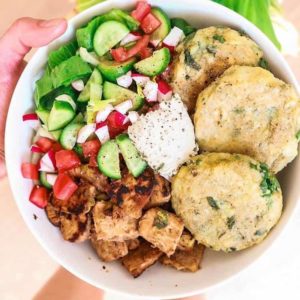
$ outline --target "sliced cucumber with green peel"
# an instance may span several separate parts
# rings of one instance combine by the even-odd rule
[[[113,104],[118,104],[122,102],[127,100],[131,100],[133,102],[133,106],[132,110],[138,110],[143,106],[144,102],[144,98],[136,93],[128,89],[119,86],[113,83],[109,82],[106,81],[103,86],[103,95],[105,99],[114,99],[117,101]]]
[[[77,100],[79,102],[86,102],[90,101],[91,87],[92,82],[100,87],[102,87],[101,86],[103,82],[102,76],[99,70],[95,69],[94,70],[91,76],[85,86],[83,90],[80,94]],[[101,91],[99,88],[99,98],[101,99],[102,88]],[[95,96],[95,91],[94,94]]]
[[[48,123],[48,130],[51,131],[56,131],[56,130],[64,128],[68,123],[70,123],[75,116],[75,112],[73,108],[70,103],[64,101],[60,101],[56,100],[54,103],[49,116]]]
[[[83,123],[84,121],[84,117],[82,113],[78,113],[75,117],[70,123],[71,124],[79,123]]]
[[[74,148],[73,149],[82,159],[83,156],[83,152],[82,145],[78,144],[75,144]]]
[[[147,163],[141,157],[138,151],[132,142],[127,134],[122,134],[116,137],[116,141],[120,149],[122,155],[125,161],[126,165],[130,172],[134,177],[137,177],[143,173],[147,166]]]
[[[56,141],[59,141],[62,131],[60,128],[59,130],[51,131],[51,134]]]
[[[47,180],[47,173],[43,171],[41,172],[40,173],[40,181],[42,185],[48,189],[51,189],[52,187],[52,186]]]
[[[169,18],[165,12],[161,9],[156,7],[154,8],[152,8],[151,12],[161,23],[161,24],[158,29],[155,30],[151,35],[150,41],[162,41],[169,33],[171,29],[171,22]]]
[[[74,147],[76,143],[79,130],[83,127],[83,124],[81,123],[74,123],[68,125],[64,128],[60,137],[60,142],[63,148],[68,150],[72,150]]]
[[[121,63],[114,61],[107,60],[103,59],[101,59],[99,65],[98,63],[98,67],[101,72],[105,78],[106,79],[110,81],[116,82],[117,78],[121,76],[126,74],[128,71],[132,70],[134,65],[136,62],[136,58],[133,58]]]
[[[42,122],[42,123],[47,125],[48,120],[50,113],[48,110],[41,108],[43,107],[39,107],[35,110],[37,111],[35,111],[39,118]]]
[[[57,99],[54,100],[65,102],[70,104],[74,111],[76,111],[76,107],[77,107],[75,102],[73,101],[72,97],[66,94],[63,94],[61,95],[55,98]]]
[[[121,179],[121,173],[119,155],[119,149],[117,144],[115,140],[110,140],[102,145],[98,154],[97,159],[99,169],[102,173],[110,178],[115,179]]]
[[[140,73],[144,75],[151,76],[155,76],[161,74],[168,66],[170,62],[171,58],[170,51],[166,48],[162,48],[162,49],[155,51],[150,57],[140,61],[134,65],[135,69]]]
[[[98,26],[100,27],[96,30],[93,42],[95,52],[100,56],[102,56],[106,53],[116,45],[130,32],[128,28],[123,24],[117,21],[108,21]]]

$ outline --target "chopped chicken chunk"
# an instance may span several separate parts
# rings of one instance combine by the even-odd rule
[[[184,230],[180,238],[177,248],[178,249],[183,251],[187,251],[192,250],[195,244],[195,239],[191,234],[191,233],[186,230]]]
[[[183,222],[174,214],[168,212],[159,208],[152,208],[146,212],[139,222],[139,232],[142,237],[146,240],[151,243],[156,247],[169,256],[174,253],[178,244],[182,233],[184,228]]]
[[[126,243],[129,250],[133,250],[139,247],[140,243],[139,239],[136,238],[136,239],[127,240]]]
[[[59,226],[60,224],[60,214],[59,209],[55,208],[49,201],[47,205],[45,208],[45,212],[50,222],[55,226]]]

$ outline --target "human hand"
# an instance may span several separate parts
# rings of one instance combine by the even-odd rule
[[[46,45],[64,33],[67,27],[67,23],[65,19],[56,19],[47,21],[28,18],[21,18],[14,22],[12,26],[7,31],[0,39],[0,178],[4,177],[5,173],[4,150],[4,140],[5,124],[10,101],[17,82],[26,64],[24,60],[25,55],[33,48],[41,47]]]

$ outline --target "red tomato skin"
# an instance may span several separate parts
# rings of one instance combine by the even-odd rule
[[[99,167],[98,166],[97,157],[96,155],[91,155],[93,156],[90,156],[89,162],[89,166],[95,168]]]
[[[55,156],[56,166],[59,172],[63,172],[79,166],[81,165],[81,162],[79,158],[76,153],[72,150],[61,150],[57,152],[56,151]]]
[[[52,148],[53,142],[51,139],[44,137],[40,137],[36,143],[37,146],[45,153],[46,153]]]
[[[47,206],[48,200],[48,192],[46,188],[37,185],[35,186],[34,186],[29,197],[29,201],[35,205],[40,208],[44,208]]]
[[[89,141],[88,141],[82,144],[82,148],[84,157],[86,158],[94,156],[98,156],[97,155],[100,149],[101,145],[100,141],[98,139],[94,139]]]
[[[152,33],[157,29],[160,27],[161,23],[152,13],[148,13],[144,18],[141,23],[141,27],[143,31],[147,34],[151,34]]]
[[[28,163],[22,163],[21,168],[22,176],[27,179],[36,180],[40,179],[39,178],[38,167],[36,164]]]
[[[62,173],[60,173],[57,178],[55,183],[53,187],[53,192],[55,197],[61,200],[66,201],[71,197],[78,188],[78,187],[75,183],[71,178],[71,177],[66,174]]]
[[[152,49],[148,47],[144,48],[139,52],[139,53],[141,57],[141,59],[145,59],[151,56],[152,54]]]
[[[131,16],[138,21],[141,22],[146,15],[151,12],[151,7],[147,2],[143,1],[139,1],[137,4],[136,8],[133,12],[132,10]]]

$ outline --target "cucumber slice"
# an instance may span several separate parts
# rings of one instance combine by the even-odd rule
[[[133,58],[121,63],[115,61],[111,61],[103,59],[101,59],[99,65],[98,63],[98,67],[101,72],[105,78],[106,79],[113,82],[116,82],[117,78],[121,76],[126,74],[128,71],[132,70],[134,65],[136,62],[136,58]]]
[[[92,73],[92,70],[88,63],[84,62],[79,56],[73,56],[59,65],[54,68],[51,73],[51,76],[54,88],[56,88],[62,86],[66,86],[70,85],[73,81],[78,80],[84,78],[88,76]]]
[[[75,112],[72,107],[68,102],[56,100],[54,103],[49,116],[48,123],[48,127],[49,131],[55,131],[64,127],[69,123],[70,123],[75,116]]]
[[[63,130],[54,130],[56,131],[51,131],[51,134],[56,141],[59,141],[62,131]]]
[[[70,123],[71,124],[79,123],[83,123],[84,121],[84,117],[82,113],[78,113],[75,117]]]
[[[155,7],[156,8],[152,8],[151,12],[161,23],[161,24],[158,29],[153,32],[150,39],[152,41],[162,41],[169,33],[171,29],[171,22],[169,18],[165,12],[162,9]]]
[[[74,40],[62,46],[56,50],[54,50],[49,53],[48,62],[49,65],[51,69],[57,66],[64,61],[75,55],[78,48],[78,44],[76,40]]]
[[[69,103],[75,112],[76,110],[76,104],[70,96],[66,94],[63,94],[55,98],[55,100]]]
[[[93,39],[95,53],[96,52],[99,56],[103,56],[106,53],[112,48],[116,45],[130,32],[128,28],[123,24],[117,21],[108,21],[99,26],[99,27],[95,33],[94,40]]]
[[[77,136],[79,131],[83,126],[83,124],[79,123],[74,123],[68,125],[64,128],[60,137],[60,142],[63,148],[68,150],[72,150],[73,149],[75,145],[77,140]]]
[[[142,60],[134,65],[135,69],[140,73],[149,76],[155,76],[160,74],[166,69],[170,62],[171,58],[170,51],[166,48],[162,48],[162,49],[155,51],[152,56],[143,60]]]
[[[102,145],[98,154],[97,159],[99,169],[102,173],[110,178],[115,179],[121,179],[121,172],[120,168],[119,151],[118,146],[115,140],[110,140]]]
[[[183,31],[185,35],[186,36],[196,31],[196,29],[190,25],[187,21],[181,18],[173,18],[172,20],[171,18],[171,23],[172,27],[177,27]]]
[[[73,149],[79,156],[81,158],[83,158],[83,152],[82,145],[78,144],[75,144],[75,145]]]
[[[42,108],[43,107],[39,107],[35,110],[37,111],[35,111],[39,118],[42,122],[42,123],[47,125],[47,123],[50,113],[49,111]]]
[[[90,100],[91,88],[91,84],[93,83],[101,87],[103,80],[100,72],[96,69],[94,69],[90,78],[86,84],[83,90],[80,94],[77,100],[79,102],[87,102]],[[102,91],[101,89],[99,90],[98,88],[98,97],[100,101],[101,99],[101,95]],[[95,97],[95,91],[93,91],[94,95]]]
[[[85,27],[79,28],[76,32],[76,36],[79,46],[86,48],[90,51],[93,50],[93,39],[96,31],[99,26],[105,22],[113,20],[121,22],[128,27],[130,31],[137,31],[140,23],[133,18],[127,13],[119,9],[113,9],[106,14],[93,18]]]
[[[113,104],[118,104],[124,101],[128,100],[132,100],[133,104],[133,106],[132,110],[138,110],[143,106],[144,102],[144,98],[136,93],[130,90],[109,82],[105,82],[103,86],[103,95],[105,99],[113,99],[117,100]]]
[[[47,173],[43,171],[41,172],[40,173],[40,181],[42,185],[48,189],[51,189],[52,187],[52,186],[47,180]]]
[[[129,138],[128,134],[122,134],[116,137],[116,141],[120,149],[122,155],[125,161],[126,165],[130,172],[134,177],[137,177],[143,173],[147,166],[147,163],[141,157],[135,146]]]

